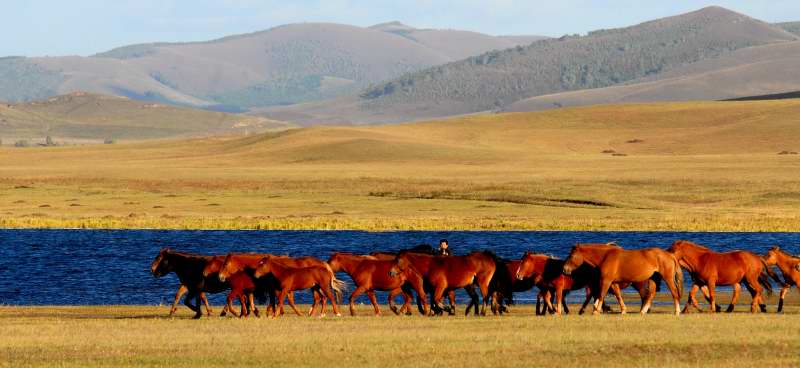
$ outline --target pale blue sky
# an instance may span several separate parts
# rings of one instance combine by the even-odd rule
[[[48,55],[87,55],[127,44],[157,41],[196,41],[261,30],[288,23],[324,21],[366,26],[395,19],[416,27],[467,29],[492,34],[533,34],[558,36],[568,33],[584,33],[590,30],[625,26],[656,18],[682,13],[710,5],[720,5],[769,22],[800,20],[800,0],[593,0],[518,1],[514,0],[485,1],[463,0],[280,0],[134,0],[0,0],[0,56],[13,55],[39,56]]]

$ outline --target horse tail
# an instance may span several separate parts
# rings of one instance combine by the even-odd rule
[[[774,273],[769,267],[763,257],[758,256],[760,261],[761,261],[763,268],[759,275],[758,280],[759,284],[763,287],[766,292],[766,295],[769,296],[772,294],[773,290],[771,283],[769,281],[769,277],[775,280],[780,284],[782,284],[778,276],[774,274]]]
[[[782,278],[777,274],[766,264],[766,260],[761,256],[758,257],[760,258],[765,271],[778,285],[785,286],[789,285],[789,281],[784,279],[780,279]]]
[[[336,278],[334,274],[331,274],[331,279],[330,286],[334,293],[337,303],[342,303],[343,296],[343,292],[347,289],[347,284],[343,281]]]
[[[678,295],[679,300],[684,293],[683,287],[684,287],[683,275],[683,271],[678,260],[674,255],[670,254],[674,263],[674,280]]]

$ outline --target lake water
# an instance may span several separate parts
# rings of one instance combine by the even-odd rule
[[[434,232],[422,231],[400,232],[322,231],[197,231],[109,230],[0,230],[0,304],[21,305],[154,304],[170,304],[179,283],[174,274],[157,280],[149,272],[150,265],[161,247],[202,254],[224,254],[228,252],[261,252],[299,256],[308,255],[326,259],[334,251],[365,253],[380,250],[391,251],[424,243],[437,244],[439,239],[447,237],[455,254],[464,254],[472,250],[488,249],[503,257],[517,259],[527,250],[564,257],[575,242],[602,242],[615,241],[625,248],[667,247],[676,239],[688,239],[718,250],[745,249],[761,254],[775,244],[792,253],[800,253],[800,233],[576,232]],[[531,292],[514,298],[521,302],[529,302],[534,296]],[[308,292],[298,295],[301,302],[309,302]],[[223,295],[211,296],[212,302],[221,303]],[[573,293],[572,300],[577,300],[580,293]],[[350,280],[342,273],[341,279]],[[381,294],[378,300],[386,301]]]

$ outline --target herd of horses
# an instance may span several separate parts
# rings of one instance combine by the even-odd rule
[[[310,290],[314,301],[308,315],[325,316],[327,301],[331,304],[334,314],[340,317],[339,304],[346,284],[335,276],[340,272],[348,274],[355,286],[349,298],[350,314],[355,315],[354,303],[358,295],[366,293],[377,316],[382,314],[374,292],[388,291],[388,305],[395,314],[413,314],[413,300],[422,315],[455,314],[454,290],[464,289],[471,298],[465,313],[486,314],[487,307],[495,314],[503,314],[513,302],[513,294],[538,288],[536,315],[570,313],[564,298],[570,291],[585,290],[585,298],[580,313],[593,301],[593,313],[598,314],[610,310],[603,301],[609,291],[617,299],[621,314],[627,313],[621,290],[632,286],[641,296],[641,314],[647,314],[656,294],[664,283],[672,297],[675,315],[690,312],[692,308],[700,310],[696,297],[697,291],[702,291],[712,313],[720,311],[715,292],[716,286],[733,286],[733,294],[726,312],[732,312],[743,284],[752,296],[751,312],[766,312],[764,293],[772,293],[771,278],[781,286],[778,313],[783,310],[785,296],[791,287],[800,285],[800,259],[774,247],[763,256],[744,250],[717,252],[696,243],[681,240],[675,242],[668,248],[625,249],[614,243],[600,244],[575,244],[566,259],[528,252],[517,260],[502,259],[489,251],[472,252],[462,256],[438,256],[430,246],[424,245],[396,252],[375,252],[365,255],[336,252],[326,261],[313,257],[292,257],[269,254],[239,253],[204,257],[163,248],[151,265],[151,273],[158,278],[174,272],[181,282],[170,310],[170,317],[175,313],[181,297],[186,294],[184,304],[200,319],[203,305],[208,315],[212,314],[205,294],[229,292],[221,315],[229,313],[239,317],[260,316],[258,304],[266,304],[265,312],[275,318],[282,314],[284,299],[298,316],[303,314],[294,303],[294,291]],[[684,309],[680,309],[684,269],[691,278],[692,284]],[[397,296],[403,297],[403,305],[398,309],[394,302]],[[233,309],[235,300],[241,305],[238,313]],[[449,306],[443,306],[444,297],[449,298]],[[780,275],[772,271],[773,266],[780,271]]]

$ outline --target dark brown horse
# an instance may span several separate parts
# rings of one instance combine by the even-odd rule
[[[689,305],[700,310],[695,295],[700,287],[707,286],[709,295],[710,311],[716,313],[716,304],[715,287],[719,285],[730,285],[734,287],[731,302],[726,312],[732,312],[741,290],[740,283],[744,282],[752,297],[751,312],[756,313],[759,309],[765,313],[766,307],[763,303],[763,290],[772,291],[768,278],[771,273],[763,258],[751,252],[745,251],[715,252],[708,248],[688,241],[680,240],[674,242],[668,250],[679,260],[681,267],[687,270],[692,278],[693,283],[684,312],[689,312]]]
[[[519,268],[520,260],[510,260],[500,259],[495,273],[490,284],[490,295],[492,299],[492,312],[495,314],[502,314],[508,310],[507,306],[514,304],[513,294],[529,291],[535,286],[535,280],[531,277],[519,279],[515,277],[516,270]]]
[[[283,301],[288,293],[297,290],[311,289],[313,293],[323,295],[331,301],[333,311],[336,316],[341,316],[338,309],[335,293],[341,295],[344,283],[336,278],[332,269],[328,266],[323,266],[317,265],[305,267],[291,267],[285,265],[273,256],[266,256],[260,260],[254,274],[257,279],[268,274],[274,275],[277,280],[279,285],[278,304],[278,310],[282,305]],[[322,297],[322,304],[320,317],[325,317],[326,299]],[[272,318],[278,317],[277,309],[274,308]]]
[[[776,280],[782,287],[780,293],[780,297],[777,312],[782,312],[785,297],[792,286],[800,287],[800,257],[793,256],[783,251],[777,245],[769,250],[765,258],[765,263],[769,266],[776,265],[781,272],[783,279],[782,281],[776,278]]]
[[[246,272],[252,276],[258,266],[259,261],[270,254],[244,253],[242,254],[232,253],[227,255],[218,274],[219,280],[224,280],[234,274],[241,272]],[[279,287],[278,282],[275,278],[268,275],[268,276],[260,278],[253,277],[258,288],[264,290],[268,293],[270,301],[267,313],[275,309],[277,291]],[[322,261],[313,257],[301,257],[295,258],[284,256],[275,256],[276,260],[281,262],[288,266],[295,267],[302,267],[314,265],[321,265],[328,266]],[[297,308],[294,302],[294,293],[290,292],[287,296],[289,305],[298,316],[303,315]],[[317,295],[312,293],[314,299],[314,303],[312,309],[316,308],[318,300]],[[280,309],[277,311],[282,314],[284,310]]]
[[[183,294],[188,293],[183,303],[196,314],[193,318],[200,318],[203,314],[199,303],[204,302],[208,316],[212,313],[204,293],[219,293],[228,289],[228,284],[220,281],[215,278],[208,278],[203,276],[203,269],[211,257],[173,251],[163,247],[151,265],[151,273],[156,277],[162,277],[172,272],[176,274],[180,282],[180,286],[175,296],[169,315],[173,316],[177,308],[177,304]],[[190,303],[195,298],[195,304]]]
[[[663,279],[672,294],[676,315],[680,314],[680,300],[683,284],[682,272],[677,259],[673,254],[658,248],[649,248],[634,250],[627,250],[614,246],[602,246],[577,244],[572,249],[563,266],[563,273],[569,275],[585,263],[597,268],[599,272],[599,287],[595,289],[596,297],[594,305],[594,314],[600,313],[602,302],[613,283],[624,283]],[[646,314],[652,304],[651,299],[642,307],[641,314]]]
[[[526,252],[518,263],[520,267],[514,272],[517,279],[531,279],[542,292],[548,310],[554,310],[556,314],[562,314],[562,308],[568,313],[565,298],[566,294],[573,290],[586,289],[586,298],[580,310],[581,315],[593,296],[592,288],[598,287],[599,279],[599,271],[586,263],[572,271],[570,275],[566,275],[562,272],[565,261],[546,255]],[[642,299],[642,309],[653,298],[657,289],[656,281],[650,280],[636,283],[613,283],[610,289],[620,305],[622,315],[626,313],[626,306],[621,296],[621,290],[631,285],[636,289]],[[617,247],[616,245],[608,244],[593,244],[597,246]],[[550,299],[550,293],[555,296],[555,308]],[[541,314],[539,310],[537,305],[537,314]]]
[[[381,315],[374,291],[389,291],[388,302],[391,310],[396,314],[406,311],[410,315],[410,300],[414,297],[408,289],[411,288],[419,294],[424,305],[424,314],[428,313],[429,308],[424,291],[422,277],[418,273],[410,272],[392,277],[388,274],[393,262],[389,260],[379,260],[373,256],[354,255],[349,253],[336,252],[332,254],[328,262],[334,273],[343,270],[350,276],[356,286],[349,299],[350,315],[355,315],[354,301],[356,297],[362,293],[366,292],[374,308],[376,317]],[[398,311],[394,304],[394,298],[398,295],[402,295],[404,300],[403,307]]]
[[[259,312],[254,303],[254,298],[257,288],[255,283],[250,276],[243,272],[239,272],[227,278],[226,282],[230,286],[230,290],[226,299],[226,303],[220,316],[224,316],[228,310],[235,316],[242,317],[248,317],[251,311],[258,317]],[[221,268],[225,260],[225,256],[214,256],[207,262],[203,272],[203,276],[214,278]],[[237,298],[241,305],[241,312],[237,315],[233,308],[232,302]]]
[[[441,302],[445,292],[450,290],[468,287],[476,283],[482,292],[481,314],[485,314],[489,293],[489,285],[497,267],[496,261],[497,257],[490,252],[474,252],[464,256],[429,256],[405,252],[400,252],[397,257],[391,270],[392,273],[397,274],[405,272],[409,269],[420,274],[433,288],[433,304],[441,311]],[[427,264],[426,269],[417,265]],[[423,258],[426,262],[419,262]]]

